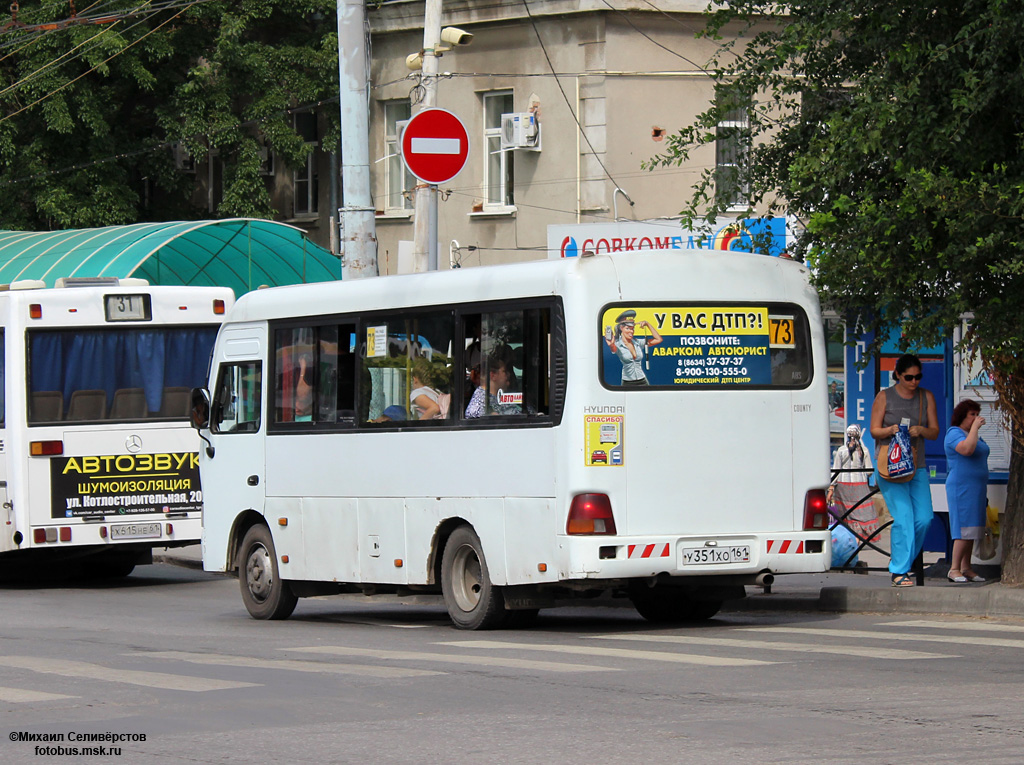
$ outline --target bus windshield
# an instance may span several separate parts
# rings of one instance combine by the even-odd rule
[[[190,388],[205,384],[209,361],[218,328],[213,326],[161,327],[151,326],[146,328],[33,330],[28,333],[28,379],[29,401],[28,423],[32,425],[60,421],[124,421],[187,418]]]

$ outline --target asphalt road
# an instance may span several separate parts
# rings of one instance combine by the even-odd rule
[[[293,618],[283,622],[253,622],[243,609],[235,580],[167,565],[141,567],[125,581],[103,584],[0,584],[0,761],[7,763],[405,763],[409,762],[590,763],[1019,763],[1024,751],[1024,621],[955,617],[735,612],[694,628],[653,628],[628,609],[573,609],[543,612],[535,628],[517,631],[467,633],[452,629],[442,608],[346,596],[301,601]],[[120,747],[120,754],[70,756],[66,751],[87,746]],[[26,740],[50,734],[56,741]],[[74,740],[98,733],[100,740]]]

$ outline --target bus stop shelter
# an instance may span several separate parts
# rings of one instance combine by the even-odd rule
[[[60,277],[138,277],[157,285],[229,286],[237,297],[258,287],[338,280],[341,274],[339,258],[309,240],[300,228],[273,221],[243,218],[220,220],[144,223],[99,228],[42,232],[0,231],[0,285],[27,279],[43,280],[50,287]]]

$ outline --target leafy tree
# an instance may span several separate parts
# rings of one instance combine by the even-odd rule
[[[260,174],[260,150],[265,146],[293,165],[301,164],[310,150],[293,128],[289,109],[329,100],[337,94],[337,51],[334,4],[319,0],[171,0],[150,4],[116,0],[88,5],[71,24],[67,2],[22,3],[16,25],[0,34],[0,220],[4,228],[47,229],[133,223],[141,220],[209,217],[205,206],[192,205],[196,177],[176,171],[170,144],[181,141],[198,160],[214,149],[224,166],[223,197],[217,215],[274,217],[266,181]],[[336,108],[324,110],[337,141]]]
[[[709,15],[705,33],[721,41],[711,66],[718,93],[716,103],[669,141],[665,153],[651,160],[649,166],[681,164],[698,148],[715,142],[716,127],[731,105],[749,103],[749,127],[741,129],[751,148],[738,180],[750,189],[751,209],[793,213],[806,225],[793,254],[811,263],[824,301],[847,318],[850,329],[876,332],[873,352],[890,329],[902,328],[904,346],[936,343],[970,311],[974,318],[963,348],[981,356],[991,374],[1014,437],[1004,533],[1003,581],[1024,583],[1024,176],[1024,14],[1019,3],[995,0],[881,2],[810,0],[778,4],[755,0],[729,0]],[[712,219],[725,210],[726,192],[709,169],[697,184],[683,216]]]

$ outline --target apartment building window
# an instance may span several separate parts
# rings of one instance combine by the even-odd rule
[[[749,203],[749,187],[744,176],[749,152],[749,104],[740,104],[723,112],[716,131],[716,193],[720,201],[724,201],[730,209],[745,209]]]
[[[501,115],[513,112],[513,93],[509,91],[497,91],[483,94],[484,118],[484,141],[485,151],[483,182],[485,193],[485,208],[506,208],[514,205],[514,151],[501,151]]]
[[[411,116],[411,106],[408,100],[386,102],[384,105],[385,125],[385,208],[385,212],[403,212],[412,209],[413,205],[411,191],[416,185],[415,177],[406,168],[401,156],[398,123],[409,120]]]
[[[316,120],[316,114],[312,112],[299,112],[293,115],[294,128],[307,144],[312,144],[312,149],[304,161],[304,165],[293,172],[294,212],[295,217],[312,215],[318,213],[318,188],[319,184],[317,156],[319,143],[317,139]]]

